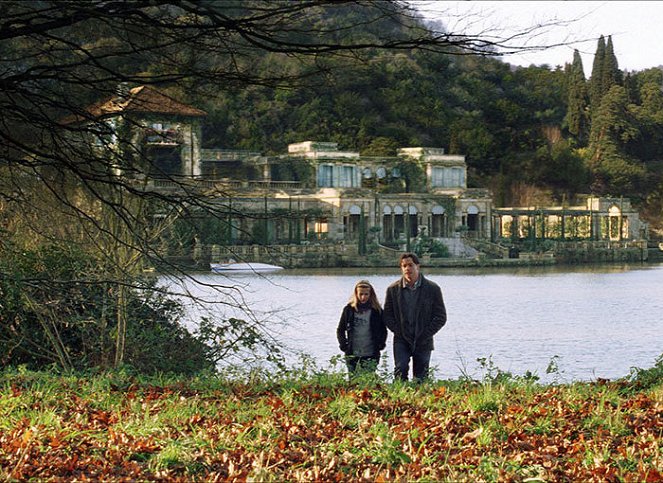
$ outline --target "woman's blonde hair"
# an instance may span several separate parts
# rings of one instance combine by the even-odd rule
[[[375,291],[373,287],[368,280],[361,280],[356,283],[353,292],[350,302],[351,307],[356,310],[359,304],[359,300],[357,294],[358,288],[366,288],[370,289],[369,302],[372,309],[381,312],[382,308],[378,299]]]

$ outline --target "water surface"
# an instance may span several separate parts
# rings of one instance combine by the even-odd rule
[[[422,269],[423,274],[441,286],[448,314],[448,324],[436,335],[432,363],[437,378],[456,378],[462,375],[481,378],[486,371],[477,360],[490,358],[495,368],[521,375],[528,371],[534,372],[544,381],[594,380],[598,378],[615,378],[627,375],[632,367],[650,368],[663,350],[663,265],[600,266],[592,265],[575,267],[546,267],[483,269]],[[387,286],[400,276],[397,267],[381,269],[286,270],[266,277],[253,275],[239,276],[231,280],[219,275],[206,274],[196,275],[201,282],[233,285],[242,289],[236,295],[244,298],[258,318],[287,321],[287,326],[279,330],[278,337],[292,347],[310,353],[323,368],[338,351],[335,332],[342,308],[348,301],[355,283],[362,278],[370,279],[382,303]],[[392,366],[390,334],[384,354]],[[545,374],[552,359],[557,363],[557,373]],[[239,314],[226,307],[218,307],[225,317]],[[195,289],[213,299],[220,296],[203,288]]]

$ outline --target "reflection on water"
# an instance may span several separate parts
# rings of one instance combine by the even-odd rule
[[[520,374],[530,371],[537,373],[543,381],[591,380],[597,378],[615,378],[627,375],[631,367],[651,367],[657,356],[663,352],[663,289],[663,265],[609,266],[586,266],[572,267],[529,267],[510,269],[421,269],[423,273],[442,287],[448,314],[448,323],[435,338],[436,347],[432,360],[438,378],[456,378],[465,374],[479,379],[483,374],[477,359],[491,357],[494,364],[502,370]],[[356,280],[367,277],[375,287],[381,301],[388,285],[399,277],[398,269],[353,269],[288,270],[264,277],[251,275],[239,276],[231,281],[218,275],[202,274],[196,277],[203,283],[236,284],[257,317],[285,321],[288,325],[280,330],[279,337],[289,345],[313,355],[322,367],[338,352],[335,332],[342,307],[346,304]],[[546,376],[546,369],[555,356],[560,374]],[[391,335],[385,354],[391,367]],[[232,309],[219,307],[225,316],[238,315]],[[209,294],[210,289],[197,287],[198,293]],[[218,299],[218,293],[209,297]]]

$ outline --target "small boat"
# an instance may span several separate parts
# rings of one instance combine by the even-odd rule
[[[282,270],[283,267],[275,265],[253,262],[230,262],[228,263],[211,263],[210,266],[211,271],[215,273],[222,273],[226,274],[231,273],[267,273]]]

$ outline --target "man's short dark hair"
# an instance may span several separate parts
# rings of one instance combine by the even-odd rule
[[[411,258],[415,265],[420,265],[420,262],[416,254],[409,252],[408,253],[404,253],[400,256],[399,261],[399,267],[403,260],[407,258]]]

